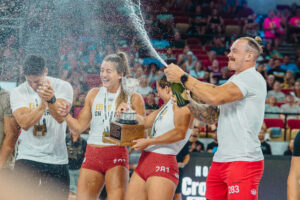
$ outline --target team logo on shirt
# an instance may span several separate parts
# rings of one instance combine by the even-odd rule
[[[96,104],[95,109],[95,116],[101,116],[102,115],[102,111],[104,111],[104,104]],[[112,104],[109,104],[107,107],[108,111],[110,111],[112,107]]]
[[[32,110],[36,109],[36,105],[33,103],[29,103],[29,109]]]

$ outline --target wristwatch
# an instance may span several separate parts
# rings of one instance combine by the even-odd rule
[[[50,104],[54,104],[56,102],[56,98],[54,94],[53,97],[48,101],[46,101]]]
[[[188,79],[188,74],[186,73],[184,74],[180,77],[181,84],[182,83],[185,87],[185,84]]]

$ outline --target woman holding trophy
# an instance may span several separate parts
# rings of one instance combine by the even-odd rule
[[[165,75],[156,85],[159,96],[164,100],[165,104],[158,110],[146,117],[142,116],[138,116],[137,119],[145,128],[152,128],[151,134],[150,138],[144,138],[132,141],[135,143],[132,147],[136,150],[141,150],[142,152],[138,165],[132,176],[127,190],[125,199],[130,200],[163,199],[162,200],[172,199],[178,182],[178,165],[175,157],[187,141],[189,137],[188,130],[193,121],[189,110],[187,106],[179,107],[174,103],[172,103],[172,99],[173,94],[170,87],[171,83],[167,82]],[[122,103],[118,109],[117,116],[128,109],[128,104]]]
[[[61,115],[64,116],[69,128],[79,134],[90,127],[89,137],[87,143],[85,158],[81,167],[78,183],[77,199],[98,199],[100,193],[105,183],[108,197],[109,200],[113,200],[124,199],[126,187],[127,187],[129,175],[128,167],[129,169],[128,152],[125,146],[119,146],[112,144],[103,142],[103,136],[109,132],[110,123],[115,117],[116,110],[122,102],[127,102],[128,97],[125,93],[121,83],[122,77],[129,75],[129,68],[125,53],[118,53],[109,55],[105,57],[101,66],[100,75],[103,85],[102,87],[91,89],[86,97],[85,104],[77,119],[74,119],[68,112],[71,105],[61,104],[59,110]],[[143,116],[145,114],[144,101],[140,94],[134,93],[131,97],[130,102],[136,113]]]

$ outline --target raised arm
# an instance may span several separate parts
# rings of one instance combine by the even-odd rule
[[[92,112],[91,110],[93,102],[99,90],[99,88],[93,88],[95,89],[91,89],[87,95],[86,100],[85,98],[85,103],[83,108],[79,114],[78,119],[73,118],[69,113],[71,105],[69,104],[65,104],[63,103],[59,104],[58,109],[58,113],[62,116],[63,116],[69,127],[71,129],[75,132],[79,134],[86,130],[89,127],[91,119],[92,119]]]
[[[206,103],[214,106],[221,105],[227,103],[236,101],[243,98],[243,95],[241,91],[238,86],[231,82],[229,82],[220,86],[216,86],[212,84],[205,83],[198,80],[189,75],[188,79],[185,83],[185,87],[189,90],[197,97]],[[185,72],[181,70],[177,65],[171,64],[166,70],[165,68],[165,72],[168,78],[168,81],[175,82],[180,82],[180,78]]]
[[[58,90],[59,91],[54,91],[51,85],[49,80],[47,80],[45,84],[38,89],[37,91],[40,97],[44,99],[45,101],[49,102],[48,104],[48,108],[51,115],[58,123],[62,123],[64,121],[64,117],[59,114],[58,112],[58,108],[60,104],[68,104],[67,98],[70,102],[69,103],[72,103],[72,101],[70,101],[73,97],[73,89],[70,84],[66,83],[62,83],[62,84],[58,89]],[[55,97],[55,92],[58,94],[59,94],[59,96]]]

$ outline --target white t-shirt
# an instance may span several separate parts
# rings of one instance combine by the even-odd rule
[[[153,137],[157,137],[162,135],[175,128],[174,121],[174,116],[173,105],[170,100],[164,107],[156,117],[151,133],[152,138]],[[153,152],[161,154],[177,155],[183,147],[190,137],[191,131],[189,128],[186,135],[184,139],[176,142],[175,143],[156,145],[152,145],[146,148],[145,151]]]
[[[264,115],[266,92],[266,82],[260,74],[253,67],[233,76],[227,81],[233,83],[239,87],[243,95],[243,98],[237,101],[225,104],[220,106],[220,114],[218,122],[218,149],[214,156],[213,160],[216,162],[248,161],[258,161],[264,159],[260,146],[262,146],[258,138],[258,135],[262,126]]]
[[[22,159],[30,160],[43,163],[52,164],[68,164],[68,159],[67,150],[65,141],[66,125],[66,121],[60,124],[53,118],[48,109],[46,109],[44,114],[41,119],[39,123],[42,126],[45,121],[47,129],[47,132],[45,136],[33,136],[33,127],[30,127],[27,131],[22,129],[21,134],[19,138],[19,142],[17,156],[17,160]],[[25,82],[13,90],[10,97],[11,105],[13,112],[20,108],[24,108],[25,107],[31,110],[36,109],[40,103],[41,100],[37,93],[31,88],[27,82]],[[56,99],[63,99],[72,104],[73,98],[73,89],[71,85],[67,82],[62,80],[50,77],[47,77],[55,93]]]

